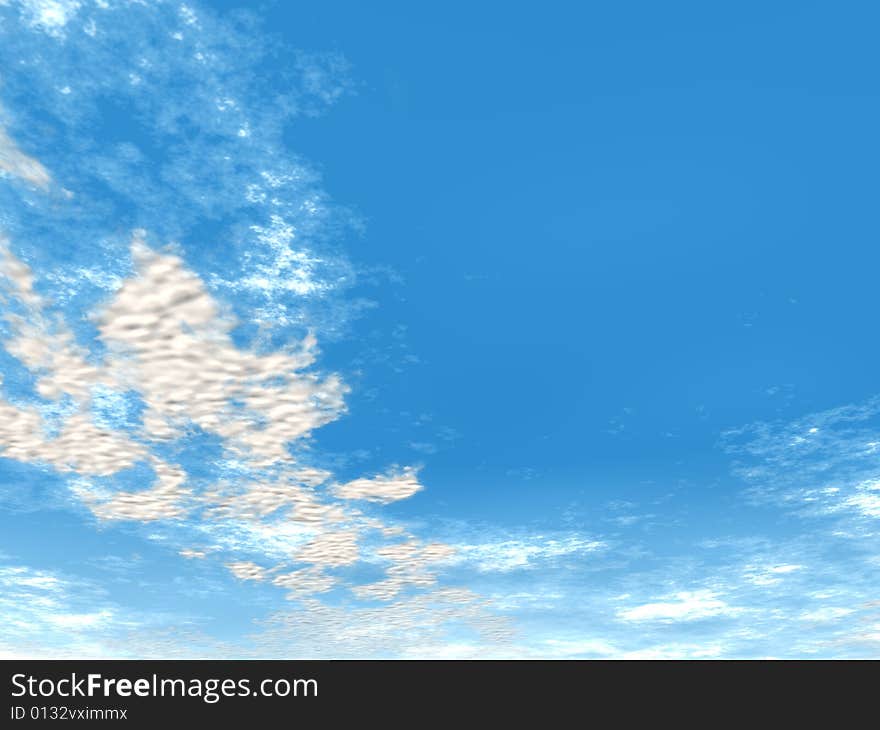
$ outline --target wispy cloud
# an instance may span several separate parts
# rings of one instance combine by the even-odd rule
[[[845,406],[810,415],[790,423],[761,423],[725,433],[724,445],[738,458],[737,473],[751,485],[748,494],[755,502],[770,502],[804,516],[835,516],[855,527],[856,523],[880,518],[876,496],[880,490],[880,399],[875,397],[860,404]]]
[[[22,152],[4,130],[0,125],[0,175],[5,174],[40,188],[47,189],[51,181],[51,177],[47,170],[38,161]],[[2,124],[2,110],[0,110],[0,124]]]
[[[33,658],[85,655],[98,656],[103,654],[101,637],[116,631],[124,630],[133,625],[136,619],[132,616],[124,616],[118,607],[102,599],[99,588],[51,571],[34,569],[23,565],[8,564],[0,566],[0,615],[4,616],[0,628],[0,657],[9,658],[27,656]]]
[[[731,606],[718,595],[710,590],[699,590],[695,591],[684,591],[663,597],[659,600],[619,610],[618,615],[622,620],[630,622],[648,622],[652,621],[671,622],[692,621],[714,617],[734,615],[740,610]]]
[[[524,538],[499,539],[485,542],[456,544],[456,552],[453,561],[486,572],[504,572],[541,567],[550,561],[568,558],[588,559],[589,554],[601,551],[608,547],[605,542],[576,535],[546,535],[539,534]]]

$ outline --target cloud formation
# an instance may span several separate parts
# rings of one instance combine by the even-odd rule
[[[715,593],[709,590],[679,592],[660,600],[620,610],[618,614],[619,618],[628,622],[647,622],[651,621],[668,622],[693,621],[713,617],[734,615],[739,610],[730,606]]]
[[[362,500],[386,504],[413,496],[423,488],[417,480],[415,468],[406,468],[369,478],[361,478],[336,486],[333,491],[337,497],[350,500]]]
[[[449,602],[447,589],[438,587],[438,570],[454,561],[456,548],[437,542],[426,543],[374,512],[363,512],[355,502],[382,504],[407,498],[422,490],[413,467],[395,467],[383,474],[340,483],[331,472],[303,461],[290,447],[345,412],[346,387],[338,376],[314,373],[316,343],[313,336],[282,351],[260,353],[238,347],[231,338],[235,322],[178,255],[148,248],[140,231],[132,239],[134,270],[92,314],[101,354],[86,351],[35,289],[33,272],[6,247],[1,271],[4,296],[29,314],[9,317],[7,349],[35,374],[39,399],[67,405],[55,409],[57,425],[53,433],[37,404],[0,401],[0,455],[69,474],[69,494],[101,520],[179,524],[179,554],[187,560],[220,560],[235,579],[276,588],[314,617],[337,621],[328,607],[316,608],[320,597],[340,588],[359,601],[388,604],[378,612],[399,621],[413,613],[446,624],[459,614],[473,621],[486,607],[476,596],[460,594],[463,603]],[[182,465],[169,460],[162,448],[186,438],[193,428],[217,438],[224,457],[218,480],[198,487]],[[135,393],[141,406],[139,416],[114,427],[100,426],[95,399],[113,402],[112,393]],[[366,582],[332,572],[360,565],[384,572],[383,578]],[[153,482],[145,487],[122,486],[121,475],[143,466]],[[436,600],[445,606],[436,616],[427,609]],[[68,379],[58,368],[71,368],[77,376]],[[553,540],[544,549],[555,551]]]

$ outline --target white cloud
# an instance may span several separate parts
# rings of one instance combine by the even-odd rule
[[[40,162],[21,151],[0,125],[0,175],[5,174],[24,181],[44,190],[48,189],[51,182],[51,175]]]
[[[845,607],[825,607],[802,613],[799,618],[803,621],[818,623],[830,622],[847,616],[855,612],[853,609]]]
[[[287,520],[307,524],[324,524],[344,521],[353,511],[347,511],[340,506],[322,501],[312,488],[304,488],[300,475],[294,475],[293,479],[279,478],[276,483],[260,482],[241,485],[223,484],[209,491],[203,499],[209,506],[209,512],[214,518],[228,517],[240,520],[247,519],[259,520],[283,511]]]
[[[20,0],[23,12],[30,25],[43,31],[50,35],[57,36],[81,7],[81,3],[77,0]]]
[[[436,581],[435,572],[428,567],[449,561],[455,553],[454,547],[441,543],[422,544],[415,540],[389,545],[376,550],[376,556],[386,567],[386,578],[373,583],[360,585],[353,588],[354,594],[361,598],[387,601],[392,599],[407,586],[426,588],[434,585]]]
[[[152,456],[150,459],[157,477],[155,485],[150,488],[131,492],[118,491],[114,492],[94,486],[82,480],[72,484],[72,491],[86,503],[97,517],[104,520],[130,520],[143,522],[183,517],[187,512],[191,491],[183,486],[186,480],[186,473],[177,466],[168,464]]]
[[[423,489],[417,478],[417,472],[411,466],[398,471],[392,471],[385,474],[369,478],[361,478],[334,487],[334,494],[342,499],[371,501],[381,503],[388,503],[408,498]]]
[[[69,613],[49,614],[46,618],[49,623],[62,629],[80,630],[78,629],[97,627],[110,622],[114,616],[113,612],[106,610],[102,610],[91,613]]]
[[[698,590],[678,592],[660,601],[648,603],[618,611],[618,618],[628,622],[674,622],[691,621],[714,617],[735,615],[740,610],[729,605],[710,590]]]
[[[49,319],[28,267],[10,253],[5,242],[0,248],[0,272],[8,294],[27,308],[28,316],[6,315],[14,329],[5,349],[38,374],[37,389],[47,399],[74,398],[74,406],[55,435],[48,435],[46,421],[38,407],[0,401],[0,453],[18,461],[48,464],[63,472],[107,478],[140,462],[150,462],[158,480],[153,487],[137,492],[110,493],[106,487],[79,480],[74,490],[101,519],[151,520],[183,516],[187,509],[186,477],[180,468],[155,456],[142,440],[160,441],[178,437],[191,422],[222,437],[226,448],[254,468],[293,461],[285,446],[342,413],[345,387],[335,375],[323,379],[301,371],[314,360],[312,339],[297,353],[259,355],[236,348],[228,337],[231,324],[196,276],[186,270],[178,257],[153,253],[136,235],[132,247],[139,268],[125,281],[97,317],[101,337],[109,352],[103,363],[93,363],[62,324]],[[265,487],[227,498],[218,498],[215,511],[254,512],[258,517],[285,503],[294,506],[297,520],[318,522],[339,519],[341,510],[322,504],[302,488]],[[147,406],[140,436],[97,426],[89,405],[101,387],[137,391]],[[299,465],[292,475],[308,488],[328,478],[327,472]]]
[[[390,601],[406,587],[425,589],[436,584],[435,566],[449,561],[453,549],[438,543],[421,544],[401,528],[358,510],[351,501],[386,503],[411,496],[422,488],[412,467],[338,484],[331,473],[295,459],[286,447],[344,412],[345,385],[334,375],[322,378],[305,370],[315,360],[312,337],[292,351],[261,354],[236,348],[229,335],[234,323],[179,257],[149,250],[139,232],[131,243],[135,267],[93,316],[106,351],[102,361],[87,356],[60,323],[50,324],[44,301],[35,293],[31,270],[7,251],[2,261],[7,292],[29,309],[29,317],[16,320],[9,350],[39,375],[38,387],[45,398],[69,399],[72,405],[60,414],[58,434],[47,436],[44,412],[33,406],[0,402],[0,446],[5,456],[71,473],[70,491],[101,520],[178,522],[201,517],[187,528],[200,536],[201,549],[184,548],[179,553],[185,558],[206,557],[209,552],[228,556],[262,556],[269,568],[247,559],[226,559],[227,568],[241,580],[270,581],[294,598],[326,592],[338,582],[321,568],[350,566],[364,560],[382,563],[387,576],[371,585],[348,585],[360,599]],[[194,493],[185,469],[157,455],[156,446],[184,434],[192,424],[218,436],[236,474]],[[134,390],[145,406],[141,424],[123,419],[126,428],[112,428],[114,420],[94,421],[109,396]],[[110,477],[138,464],[151,466],[155,480],[144,489],[120,490]],[[396,542],[373,548],[366,558],[361,547],[367,534]],[[558,555],[584,546],[560,546],[551,540],[541,550]],[[312,567],[291,571],[304,562]]]
[[[204,558],[208,555],[205,551],[188,548],[184,548],[179,551],[179,555],[187,559],[200,559]]]
[[[764,586],[776,585],[782,581],[784,576],[799,571],[803,570],[804,566],[796,564],[779,564],[781,565],[759,566],[748,566],[744,573],[744,579],[755,585]]]
[[[67,418],[60,433],[53,438],[47,436],[43,418],[36,407],[14,406],[0,400],[0,454],[7,458],[27,463],[48,463],[61,472],[73,472],[84,475],[109,476],[134,465],[138,460],[146,457],[146,450],[123,435],[99,428],[84,414],[76,413]]]
[[[234,576],[242,580],[255,581],[263,581],[267,579],[268,572],[265,568],[249,561],[239,561],[235,562],[227,563],[226,566]]]
[[[324,532],[302,547],[294,556],[295,560],[319,565],[332,566],[341,566],[350,565],[358,561],[360,550],[358,545],[359,539],[359,532],[352,530],[345,531]]]
[[[848,507],[855,509],[858,513],[865,517],[873,519],[880,519],[880,492],[876,491],[880,488],[880,483],[872,481],[857,486],[857,492],[843,500],[843,504]]]
[[[320,568],[312,567],[278,575],[272,581],[274,585],[288,589],[288,599],[299,599],[306,596],[331,590],[338,583],[337,579],[324,573]]]
[[[877,419],[880,414],[880,397],[874,397],[860,404],[841,407],[814,414],[787,424],[757,424],[725,434],[728,450],[752,460],[740,463],[737,473],[753,484],[748,494],[756,502],[774,502],[805,517],[836,517],[841,521],[840,534],[857,531],[859,520],[880,518],[880,500],[877,496],[877,465],[875,444],[879,443]]]
[[[302,370],[313,362],[314,339],[307,338],[298,352],[261,355],[236,348],[229,336],[234,322],[221,311],[198,277],[186,270],[180,257],[154,253],[137,236],[132,247],[138,268],[136,275],[126,280],[98,319],[101,336],[114,356],[114,368],[120,380],[139,392],[147,406],[143,424],[152,439],[169,439],[179,435],[190,422],[225,439],[228,448],[258,467],[293,461],[286,448],[289,442],[306,437],[311,431],[338,417],[344,410],[343,397],[347,389],[338,377],[332,375],[322,379]],[[235,400],[244,404],[241,408],[232,407]]]

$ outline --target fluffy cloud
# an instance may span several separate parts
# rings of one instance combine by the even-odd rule
[[[376,551],[376,556],[386,567],[386,578],[376,582],[358,586],[352,589],[357,597],[369,599],[390,600],[406,587],[410,586],[422,588],[433,586],[436,581],[436,573],[429,566],[449,562],[456,552],[454,548],[442,543],[421,544],[413,540],[387,546]]]
[[[95,486],[81,480],[72,484],[72,491],[85,503],[100,520],[131,520],[145,522],[182,517],[188,510],[188,502],[191,492],[184,487],[186,480],[186,473],[177,466],[168,464],[154,457],[149,457],[157,478],[155,485],[150,488],[131,492],[113,491]]]
[[[144,421],[146,433],[153,439],[175,438],[190,422],[223,438],[230,450],[260,467],[292,460],[285,446],[341,415],[346,388],[336,375],[322,379],[302,370],[313,363],[314,339],[307,339],[299,352],[261,355],[236,348],[228,336],[235,322],[223,314],[198,277],[186,269],[180,257],[155,253],[136,238],[133,246],[137,269],[136,275],[126,280],[99,318],[100,335],[116,358],[114,366],[121,381],[138,390],[147,406]],[[234,408],[233,400],[243,405]]]
[[[47,437],[43,418],[35,407],[16,406],[0,401],[0,454],[7,458],[29,463],[43,463],[51,465],[59,471],[90,475],[108,476],[131,466],[147,454],[141,447],[124,436],[99,428],[84,414],[76,413],[67,418],[60,433],[54,437]]]
[[[289,478],[279,477],[273,482],[264,481],[240,484],[224,483],[207,492],[203,500],[209,505],[208,513],[216,518],[231,518],[259,520],[283,511],[287,519],[300,523],[317,525],[344,521],[352,513],[335,504],[324,503],[312,489],[304,488],[299,477]]]
[[[383,475],[379,475],[369,478],[360,478],[335,487],[334,492],[339,498],[353,500],[362,500],[380,503],[388,503],[408,498],[422,489],[422,485],[418,482],[416,470],[412,468],[405,468],[398,471],[393,471]]]
[[[6,296],[28,312],[28,316],[6,317],[12,327],[7,349],[36,374],[40,397],[68,404],[59,411],[56,433],[49,433],[43,411],[36,404],[0,402],[0,448],[5,457],[46,465],[71,475],[70,492],[100,520],[178,523],[186,528],[194,543],[179,548],[182,557],[207,559],[209,555],[228,556],[224,565],[237,579],[266,583],[285,590],[289,599],[304,602],[342,585],[360,600],[391,602],[405,589],[425,591],[436,586],[438,568],[450,562],[455,551],[444,543],[422,543],[405,530],[357,507],[356,502],[384,504],[409,497],[422,489],[414,468],[395,468],[383,474],[342,483],[334,482],[332,473],[294,458],[288,447],[344,412],[346,387],[336,375],[320,376],[308,370],[315,360],[315,338],[282,352],[260,353],[238,347],[230,336],[236,322],[177,255],[148,248],[140,231],[132,241],[133,270],[92,317],[104,352],[97,358],[84,350],[36,292],[32,271],[6,249],[2,261]],[[160,454],[161,446],[181,438],[194,426],[219,438],[227,462],[236,464],[234,474],[194,491],[187,470]],[[143,415],[113,428],[113,419],[97,419],[96,411],[114,393],[135,392],[143,406]],[[386,577],[372,583],[353,583],[324,572],[364,562],[381,565]],[[114,480],[122,471],[145,464],[153,474],[153,483],[141,489],[123,489]],[[483,551],[467,546],[484,563],[506,547],[508,563],[520,560],[509,555],[517,546],[509,545]],[[558,545],[552,540],[542,546],[543,553],[558,554],[586,549],[587,545]],[[531,549],[519,546],[519,553],[534,557]]]
[[[60,321],[52,321],[41,298],[34,292],[32,272],[4,246],[0,251],[0,270],[8,297],[26,308],[28,316],[6,315],[13,332],[5,348],[38,375],[37,390],[44,399],[73,399],[74,407],[52,436],[38,406],[0,401],[0,448],[7,458],[45,464],[84,476],[110,476],[141,462],[150,462],[158,480],[151,490],[109,497],[105,488],[80,486],[79,493],[102,519],[154,519],[181,515],[185,476],[181,470],[154,455],[148,443],[175,439],[193,424],[222,438],[226,449],[254,469],[293,461],[286,446],[343,413],[345,387],[336,375],[323,378],[301,371],[313,362],[314,340],[307,340],[298,352],[260,355],[235,348],[228,335],[232,325],[195,275],[185,269],[179,257],[152,252],[137,235],[132,243],[137,268],[97,316],[100,337],[108,351],[103,363],[95,365]],[[318,521],[340,516],[295,485],[288,488],[270,485],[249,490],[235,498],[220,495],[214,508],[263,515],[285,504],[296,507],[296,519]],[[89,410],[94,386],[99,384],[137,392],[146,406],[142,427],[134,432],[113,431],[97,426]],[[291,477],[308,487],[327,479],[323,471],[299,467]]]
[[[320,568],[312,567],[278,575],[271,581],[275,585],[289,590],[288,597],[292,599],[300,599],[311,594],[322,593],[330,590],[337,584],[337,580],[323,572]]]
[[[354,530],[324,532],[302,547],[293,557],[296,561],[329,566],[341,566],[350,565],[358,561],[360,553],[358,543],[360,534]]]
[[[267,576],[267,570],[257,564],[247,561],[239,561],[226,564],[226,566],[234,576],[242,580],[259,581],[265,580]]]

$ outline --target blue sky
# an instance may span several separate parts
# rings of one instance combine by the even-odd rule
[[[876,381],[877,181],[876,11],[867,3],[742,3],[726,9],[698,3],[543,4],[540,8],[449,2],[434,9],[403,3],[269,4],[247,15],[237,5],[30,0],[0,5],[0,656],[437,657],[875,657],[880,639],[876,587],[880,582],[880,403]]]

